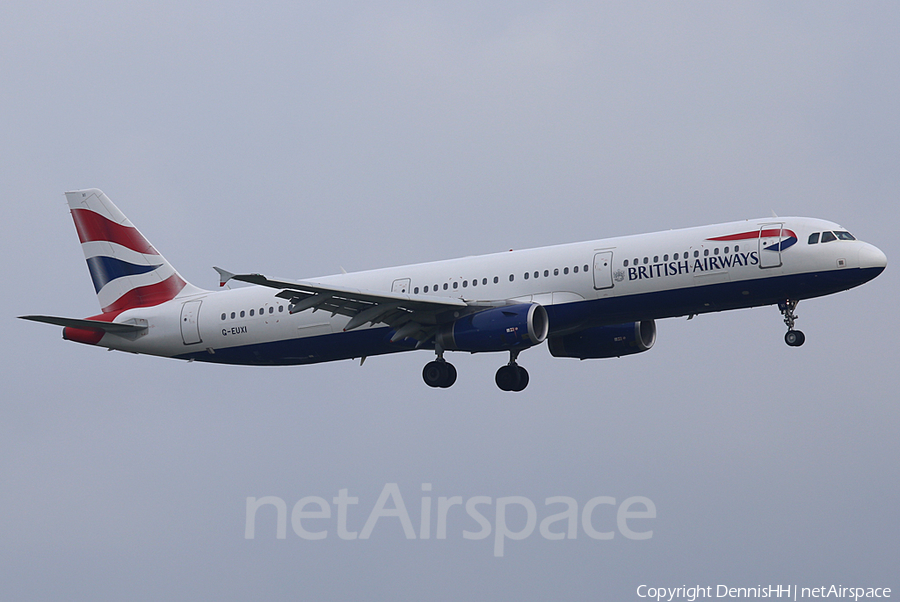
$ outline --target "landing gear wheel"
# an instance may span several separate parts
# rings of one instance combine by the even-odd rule
[[[529,381],[529,376],[527,371],[523,368],[515,364],[508,364],[498,369],[495,379],[497,386],[504,391],[513,391],[517,392],[525,389]]]
[[[457,370],[453,365],[448,362],[444,362],[444,366],[447,372],[446,378],[444,382],[441,386],[441,388],[448,388],[454,384],[457,378]]]
[[[803,332],[798,330],[789,330],[785,335],[785,342],[790,346],[794,347],[798,347],[804,344],[805,340],[805,336]]]
[[[788,299],[778,304],[779,309],[784,318],[784,322],[788,329],[784,337],[786,344],[792,347],[800,347],[805,341],[805,335],[800,331],[794,329],[794,324],[798,317],[794,312],[799,301]]]
[[[524,390],[527,386],[529,382],[529,375],[526,369],[520,366],[516,366],[519,380],[517,386],[511,390],[518,392]]]
[[[504,391],[512,391],[514,387],[518,384],[518,372],[515,365],[504,365],[496,371],[495,382],[499,388]]]
[[[423,379],[428,386],[436,388],[447,388],[451,386],[455,383],[457,376],[457,372],[454,366],[446,361],[434,360],[425,365],[423,369]]]
[[[423,379],[428,386],[437,388],[440,387],[443,377],[443,370],[440,362],[432,361],[427,363],[423,369]]]

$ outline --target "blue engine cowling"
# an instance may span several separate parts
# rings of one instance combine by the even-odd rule
[[[549,350],[554,357],[566,357],[582,359],[593,359],[617,357],[643,352],[650,349],[656,341],[656,329],[654,320],[645,321],[589,328],[572,334],[550,337],[548,341]]]
[[[444,349],[474,352],[488,352],[530,347],[544,341],[548,335],[549,323],[546,311],[541,305],[527,303],[489,309],[465,316],[441,328],[437,333],[436,340]]]

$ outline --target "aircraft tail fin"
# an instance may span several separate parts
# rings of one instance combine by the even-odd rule
[[[65,193],[100,305],[103,313],[119,312],[130,308],[152,306],[182,296],[198,293],[203,291],[188,283],[177,272],[103,192],[97,189],[85,189]]]

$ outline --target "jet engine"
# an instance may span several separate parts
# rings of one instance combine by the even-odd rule
[[[437,333],[436,341],[443,349],[476,352],[489,352],[522,349],[541,343],[547,338],[549,323],[546,310],[539,304],[526,303],[489,309],[465,316],[441,328]]]
[[[592,359],[618,357],[642,352],[648,350],[654,345],[656,338],[656,329],[654,320],[588,328],[572,334],[549,337],[548,342],[549,350],[554,357],[566,357],[582,359]]]

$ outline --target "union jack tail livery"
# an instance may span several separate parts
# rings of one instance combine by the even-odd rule
[[[184,280],[173,267],[149,242],[103,192],[97,189],[66,192],[66,196],[103,314],[117,314],[127,309],[154,306],[182,295],[195,294],[202,291]]]

